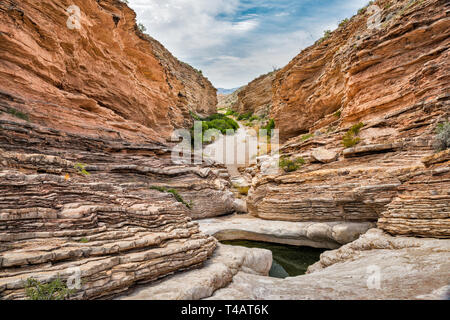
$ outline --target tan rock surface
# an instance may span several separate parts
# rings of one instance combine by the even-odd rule
[[[269,114],[272,107],[272,83],[274,80],[276,75],[276,71],[274,71],[259,77],[240,89],[237,96],[237,101],[231,105],[231,108],[241,114],[251,113],[257,116],[265,117]]]
[[[307,246],[319,248],[334,249],[338,248],[342,245],[356,240],[359,236],[375,226],[375,223],[365,222],[313,222],[315,221],[301,222],[271,221],[259,219],[245,215],[230,216],[199,220],[200,230],[204,233],[213,236],[220,241],[225,240],[247,240],[268,242],[301,246]]]

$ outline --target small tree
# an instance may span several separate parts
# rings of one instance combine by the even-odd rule
[[[137,26],[140,32],[143,33],[147,31],[146,27],[141,23],[137,23],[139,24]]]

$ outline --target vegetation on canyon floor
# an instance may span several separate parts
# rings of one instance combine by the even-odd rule
[[[360,143],[361,139],[358,137],[360,130],[364,127],[364,123],[360,122],[360,123],[353,125],[345,135],[344,135],[342,143],[343,143],[344,147],[349,148],[353,147],[359,143]]]
[[[58,278],[48,283],[42,283],[37,280],[32,278],[28,278],[25,289],[25,293],[29,300],[64,300],[68,298],[76,292],[68,288],[66,284],[62,282],[60,278]]]
[[[438,124],[436,131],[437,135],[434,143],[434,147],[436,151],[442,151],[450,148],[450,122],[449,121],[442,123]]]
[[[202,131],[200,137],[200,133],[196,134],[193,126],[190,131],[192,141],[192,145],[196,138],[202,141],[204,144],[213,142],[211,135],[205,133],[209,130],[216,130],[222,134],[226,134],[230,130],[234,132],[240,128],[237,122],[231,118],[223,114],[218,113],[205,118],[200,117],[191,112],[192,118],[197,121],[202,121]]]
[[[185,205],[188,209],[192,209],[193,208],[193,204],[191,200],[188,204],[188,202],[186,202],[178,192],[178,191],[172,188],[169,189],[164,187],[156,186],[151,186],[150,189],[159,191],[160,192],[172,194],[177,201]]]

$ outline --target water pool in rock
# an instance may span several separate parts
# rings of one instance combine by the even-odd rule
[[[242,240],[233,240],[231,241],[222,241],[220,242],[226,245],[241,246],[249,248],[260,248],[270,250],[273,255],[273,263],[270,271],[269,276],[277,278],[282,278],[298,276],[306,273],[308,267],[320,260],[320,255],[326,250],[307,247],[300,247],[288,245],[262,242]]]

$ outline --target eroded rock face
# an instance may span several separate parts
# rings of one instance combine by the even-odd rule
[[[302,133],[311,132],[336,120],[335,111],[341,110],[341,126],[359,121],[367,121],[375,117],[419,103],[442,94],[449,86],[448,79],[449,7],[448,0],[431,0],[413,3],[408,0],[400,1],[376,1],[382,12],[382,25],[380,29],[368,29],[367,24],[369,13],[354,16],[350,21],[316,44],[304,50],[285,67],[276,74],[273,87],[267,94],[273,94],[273,104],[271,115],[280,130],[280,136],[284,139],[290,138]]]
[[[374,227],[376,223],[364,222],[300,222],[270,221],[256,218],[246,215],[232,216],[199,220],[200,230],[204,233],[213,236],[220,241],[229,240],[246,240],[285,244],[299,246],[306,246],[318,248],[335,249],[343,245],[351,242],[357,239],[368,230]]]
[[[233,212],[234,196],[229,190],[230,182],[223,174],[225,168],[209,165],[196,166],[172,163],[171,145],[167,144],[173,129],[188,126],[191,121],[189,111],[205,115],[215,112],[216,92],[210,83],[191,67],[178,61],[159,42],[137,31],[134,12],[121,2],[113,0],[99,1],[76,0],[70,3],[63,1],[21,1],[7,0],[0,3],[0,172],[0,299],[24,299],[26,281],[31,277],[45,284],[59,277],[64,281],[77,278],[82,284],[70,298],[77,299],[92,299],[114,296],[139,283],[148,283],[179,271],[199,267],[214,253],[217,241],[212,237],[202,234],[192,218],[211,217]],[[81,29],[70,29],[65,25],[70,14],[65,11],[70,4],[76,4],[81,10]]]
[[[445,94],[424,104],[417,104],[365,123],[359,134],[361,141],[355,148],[345,148],[342,139],[348,128],[340,131],[324,130],[319,134],[305,140],[300,136],[292,139],[281,148],[281,154],[292,158],[303,157],[307,163],[294,173],[280,172],[276,175],[257,174],[249,193],[248,202],[249,213],[262,219],[293,221],[377,221],[381,217],[379,226],[393,234],[446,238],[450,235],[448,224],[450,214],[446,208],[450,207],[448,175],[448,150],[434,156],[433,144],[437,124],[450,118],[449,100]],[[336,162],[318,163],[314,154],[319,147],[340,155]]]
[[[57,278],[58,273],[63,280],[73,275],[74,268],[78,268],[83,286],[73,298],[89,299],[112,296],[140,282],[150,282],[182,269],[187,269],[201,265],[215,250],[216,239],[200,233],[197,223],[192,222],[191,218],[219,215],[232,211],[234,198],[227,188],[230,182],[219,177],[219,169],[214,167],[199,167],[171,164],[169,148],[156,144],[133,144],[123,140],[108,140],[67,133],[29,123],[0,120],[0,297],[4,299],[24,299],[24,286],[28,278],[34,278],[46,283]],[[192,209],[181,203],[172,194],[152,189],[155,185],[175,189],[187,203],[191,202]]]
[[[276,71],[261,76],[242,88],[240,90],[237,95],[237,101],[231,105],[231,108],[241,114],[251,113],[257,116],[266,116],[269,114],[272,107],[272,83],[274,80],[276,75]]]
[[[208,80],[191,67],[177,60],[157,41],[139,31],[136,26],[135,13],[122,2],[116,0],[94,1],[87,0],[63,1],[27,1],[5,0],[0,3],[0,50],[1,54],[0,73],[0,111],[6,112],[11,107],[29,115],[31,121],[69,132],[114,138],[120,137],[139,142],[168,140],[174,128],[188,127],[192,122],[189,110],[203,115],[214,113],[217,102],[216,91]],[[70,14],[66,10],[70,5],[77,5],[81,10],[80,29],[69,29],[66,24]]]

